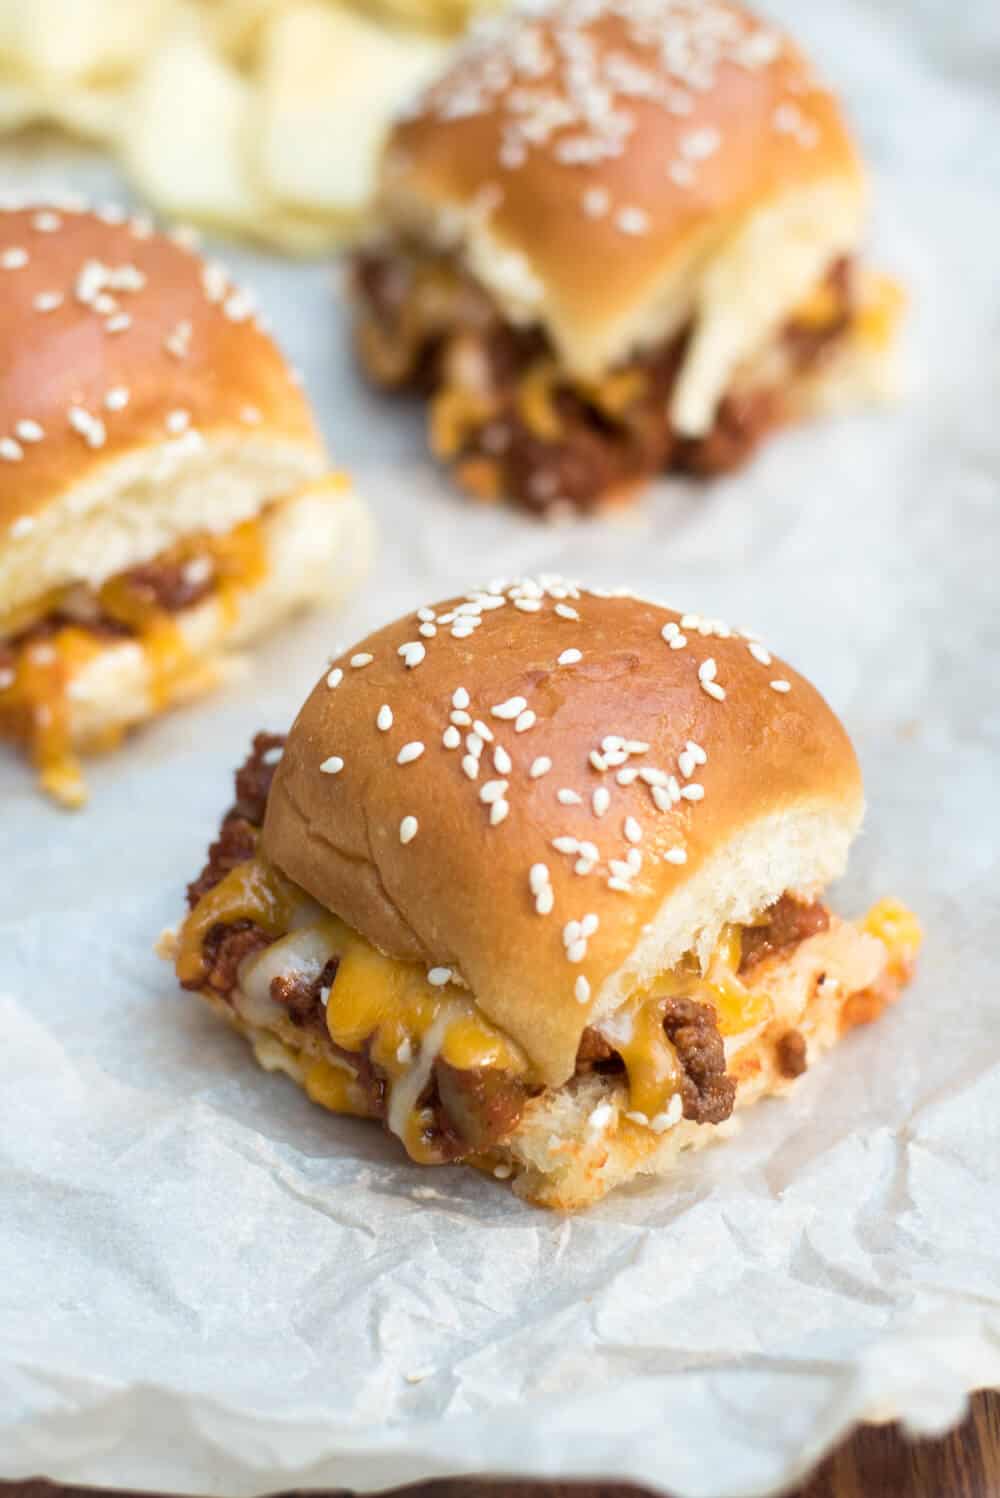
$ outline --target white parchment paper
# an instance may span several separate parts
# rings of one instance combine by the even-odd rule
[[[374,400],[353,376],[329,269],[235,255],[308,379],[337,455],[354,470],[382,528],[377,572],[344,616],[312,618],[265,648],[251,681],[142,735],[92,773],[92,808],[67,817],[32,796],[24,770],[5,757],[0,773],[0,1474],[236,1496],[307,1484],[377,1487],[455,1472],[632,1478],[688,1498],[765,1494],[794,1479],[857,1420],[901,1414],[915,1429],[941,1429],[960,1418],[966,1390],[1000,1380],[1000,1006],[998,984],[1000,430],[997,345],[1000,338],[1000,14],[990,0],[871,0],[778,5],[846,95],[875,169],[874,246],[912,285],[912,394],[902,408],[788,434],[748,472],[711,490],[664,483],[628,518],[556,529],[458,503],[425,460],[418,415]],[[150,943],[178,915],[252,731],[286,726],[326,654],[399,611],[488,575],[544,568],[644,589],[754,627],[822,686],[855,735],[867,775],[871,813],[837,905],[852,914],[881,892],[904,896],[924,917],[929,937],[918,980],[899,1008],[809,1073],[791,1101],[760,1105],[734,1141],[682,1164],[671,1184],[628,1189],[574,1221],[546,1216],[468,1171],[419,1171],[375,1127],[324,1115],[282,1078],[258,1072],[245,1046],[178,990]],[[8,149],[2,160],[7,181],[117,187],[100,163]]]

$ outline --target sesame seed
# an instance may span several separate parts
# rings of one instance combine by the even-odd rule
[[[418,830],[418,819],[412,815],[407,815],[402,818],[399,828],[399,839],[401,844],[406,845],[410,843],[416,835]]]
[[[772,680],[769,684],[772,690],[782,694],[787,693],[791,690],[791,684],[788,680],[782,679]]]
[[[771,665],[772,661],[771,655],[763,645],[756,641],[750,641],[747,647],[751,656],[761,664],[765,666]]]
[[[575,621],[579,620],[580,616],[578,611],[570,605],[560,602],[555,605],[554,613],[563,618]]]
[[[574,994],[577,1001],[582,1004],[586,1004],[589,1000],[591,995],[590,985],[585,976],[581,975],[577,977],[574,986]]]
[[[635,782],[641,772],[636,767],[627,767],[617,771],[615,778],[618,785],[626,787]]]
[[[338,667],[330,671],[326,678],[326,683],[329,688],[333,689],[339,686],[343,678],[343,670]]]
[[[403,659],[405,665],[408,669],[412,669],[418,665],[426,658],[426,648],[421,641],[413,641],[405,643],[399,647],[397,652]]]
[[[608,764],[603,755],[601,755],[599,751],[595,750],[590,752],[589,761],[592,767],[601,773],[605,772],[608,768]]]
[[[682,634],[677,634],[668,641],[670,650],[679,650],[685,648],[687,644],[687,637]]]
[[[704,797],[704,787],[700,784],[695,782],[691,782],[682,787],[680,793],[682,798],[692,802],[701,801]]]
[[[556,792],[558,802],[563,805],[578,805],[582,804],[582,797],[575,791],[569,788],[561,788]]]
[[[419,625],[418,632],[425,638],[434,638],[437,633],[437,629],[436,624],[424,622]]]
[[[420,622],[435,622],[436,616],[434,610],[426,606],[417,609],[417,617]]]
[[[131,325],[131,317],[127,314],[121,313],[113,316],[108,319],[105,324],[105,330],[109,333],[114,334],[126,331]]]
[[[479,773],[479,762],[478,758],[468,753],[461,761],[461,766],[463,771],[470,780],[477,780]]]
[[[380,708],[377,715],[376,722],[377,728],[383,732],[388,732],[391,728],[394,720],[392,711],[388,704],[383,704]]]
[[[0,439],[0,459],[9,462],[21,461],[24,455],[22,446],[13,438],[6,436]]]
[[[515,732],[519,734],[529,730],[536,723],[536,714],[530,709],[526,709],[517,716],[514,726]]]
[[[480,736],[473,731],[466,736],[466,748],[469,754],[479,759],[484,747],[483,742]]]
[[[641,826],[633,816],[626,817],[624,825],[624,835],[629,842],[635,844],[641,841],[643,835]]]
[[[234,292],[225,299],[222,310],[226,318],[235,323],[240,323],[246,321],[253,315],[254,305],[251,297],[246,291],[240,290]]]
[[[564,945],[568,946],[578,941],[582,935],[582,926],[580,922],[576,920],[571,920],[565,924],[562,934]]]
[[[492,743],[494,740],[494,735],[492,729],[481,720],[477,719],[473,724],[474,730],[485,743]]]
[[[165,425],[170,435],[181,435],[190,425],[191,417],[188,411],[181,409],[177,409],[170,412],[167,416]]]
[[[442,743],[445,748],[451,750],[458,748],[461,742],[461,736],[458,729],[454,725],[450,725],[444,732],[442,739]]]
[[[600,218],[608,213],[610,206],[610,196],[607,190],[601,187],[588,187],[582,195],[582,204],[584,212],[589,218]]]
[[[698,677],[701,682],[711,681],[715,679],[717,672],[717,666],[714,658],[708,657],[698,666]]]
[[[587,952],[587,944],[583,939],[567,947],[566,954],[568,961],[574,964],[580,963],[585,959]]]
[[[560,836],[553,839],[551,845],[557,851],[564,854],[576,854],[579,850],[579,841],[575,838],[571,836]]]
[[[647,214],[640,208],[629,206],[620,210],[615,221],[618,228],[622,233],[632,236],[644,235],[649,229],[649,219]]]
[[[506,779],[494,779],[484,783],[481,787],[479,793],[479,799],[486,804],[491,804],[503,798],[509,784]]]
[[[599,817],[603,817],[609,809],[611,799],[609,791],[603,786],[598,788],[593,792],[592,799],[592,806],[594,814]]]
[[[20,247],[13,247],[4,251],[0,257],[0,267],[13,270],[23,268],[29,263],[29,257],[27,251]]]
[[[77,433],[83,437],[89,447],[94,448],[101,448],[106,442],[106,431],[103,421],[79,406],[71,406],[68,411],[67,416],[70,425]]]
[[[322,773],[333,775],[339,774],[344,769],[344,761],[342,757],[334,755],[323,761],[319,767]]]
[[[410,741],[401,748],[397,756],[397,764],[406,765],[420,758],[424,752],[425,746],[421,741]]]
[[[44,430],[38,422],[30,419],[22,419],[16,423],[15,430],[16,435],[22,442],[36,443],[44,439]]]
[[[355,669],[360,669],[365,667],[373,661],[374,657],[371,653],[361,652],[352,656],[350,660],[350,666]]]
[[[117,412],[122,410],[129,404],[130,394],[128,389],[122,386],[117,386],[108,390],[104,398],[104,407],[111,412]]]
[[[509,804],[506,800],[498,800],[492,804],[490,812],[490,826],[496,826],[503,822],[507,817],[510,811]]]
[[[514,720],[528,707],[525,697],[516,696],[491,707],[491,715],[504,720]]]
[[[450,715],[450,721],[459,728],[471,726],[472,720],[469,714],[462,710],[453,710]]]
[[[582,660],[582,653],[580,650],[571,648],[564,651],[558,657],[557,663],[562,666],[566,666],[575,664]]]
[[[43,314],[57,309],[63,304],[64,298],[62,294],[57,292],[40,292],[33,298],[33,308]]]
[[[675,865],[681,865],[687,862],[687,852],[681,847],[675,846],[666,850],[663,855],[665,861]]]
[[[721,142],[721,133],[712,126],[687,132],[681,139],[680,144],[681,155],[688,161],[699,161],[707,159],[717,151]]]
[[[535,908],[537,913],[543,915],[550,914],[554,906],[554,894],[551,885],[545,885],[536,893]]]
[[[533,894],[537,894],[542,888],[550,883],[550,872],[546,864],[540,862],[532,865],[529,871],[529,886]]]
[[[530,778],[537,779],[543,776],[551,770],[552,766],[552,759],[546,756],[539,756],[533,761],[529,771]]]
[[[710,696],[719,701],[725,700],[726,694],[725,690],[718,684],[710,681],[702,683],[703,690]]]
[[[512,761],[510,756],[506,750],[498,744],[493,751],[493,760],[494,766],[498,773],[502,775],[506,775],[510,773],[512,769]]]
[[[32,225],[38,232],[49,233],[56,232],[61,226],[62,222],[58,215],[50,211],[41,211],[33,216]]]
[[[447,984],[452,981],[453,973],[451,968],[444,966],[435,966],[428,971],[427,976],[428,982],[433,986],[439,987]]]
[[[517,598],[513,600],[515,608],[525,612],[537,612],[541,610],[542,605],[540,600],[529,598]]]

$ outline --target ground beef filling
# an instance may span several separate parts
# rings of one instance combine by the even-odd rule
[[[433,1117],[428,1132],[442,1160],[486,1153],[514,1131],[532,1091],[517,1079],[494,1068],[459,1070],[439,1060],[420,1103]],[[665,1002],[663,1023],[683,1074],[680,1091],[685,1119],[715,1125],[731,1116],[737,1084],[727,1075],[724,1045],[712,1006],[675,996]],[[225,817],[202,872],[186,891],[190,909],[234,867],[254,855],[274,774],[286,738],[261,732],[254,739],[250,756],[235,775],[235,800]],[[741,974],[762,960],[828,928],[830,912],[820,903],[807,904],[786,894],[764,913],[757,925],[743,928]],[[206,975],[189,986],[209,988],[228,999],[237,985],[239,967],[246,957],[266,947],[272,938],[246,920],[213,927],[204,944]],[[338,971],[335,957],[314,979],[278,977],[271,981],[270,995],[297,1027],[315,1027],[326,1036],[325,1001]],[[594,1028],[584,1030],[577,1057],[577,1073],[623,1074],[623,1062],[610,1043]],[[366,1052],[335,1050],[356,1070],[372,1116],[385,1120],[387,1083]],[[798,1031],[789,1031],[777,1042],[776,1059],[781,1074],[792,1078],[805,1069],[805,1045]]]
[[[742,933],[740,974],[745,974],[764,959],[794,947],[807,938],[828,930],[830,921],[829,910],[820,902],[802,902],[790,894],[785,894],[761,916],[758,922],[751,926],[744,927]]]
[[[185,562],[163,559],[143,564],[115,579],[116,590],[129,592],[138,614],[143,608],[155,608],[168,613],[179,613],[201,602],[216,587],[217,579],[212,566],[194,566],[190,560]],[[129,639],[137,633],[136,629],[124,619],[106,611],[96,590],[80,583],[68,591],[58,607],[15,636],[0,649],[0,671],[6,666],[13,669],[19,651],[48,640],[66,627],[81,628],[100,639]]]
[[[446,403],[453,391],[466,392],[483,407],[481,419],[464,422],[456,451],[447,453],[463,486],[485,500],[505,495],[530,509],[543,512],[559,505],[589,510],[660,472],[672,469],[708,476],[735,469],[746,461],[766,434],[786,417],[778,387],[731,394],[721,403],[713,429],[701,439],[681,439],[670,425],[669,403],[688,338],[686,332],[611,372],[619,394],[611,401],[566,380],[551,382],[547,394],[552,429],[544,431],[525,417],[522,397],[525,378],[556,357],[541,329],[511,327],[490,298],[452,263],[391,248],[360,253],[355,259],[354,284],[359,311],[358,338],[361,361],[376,382],[391,388],[416,390]],[[824,283],[831,296],[832,315],[820,324],[791,321],[778,340],[788,378],[807,373],[824,359],[852,322],[853,302],[850,260],[838,260]],[[441,406],[432,410],[432,430]]]

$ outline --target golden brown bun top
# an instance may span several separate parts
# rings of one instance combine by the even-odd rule
[[[464,235],[473,268],[509,308],[538,301],[566,356],[579,346],[579,363],[587,363],[587,337],[600,342],[638,304],[682,300],[704,259],[753,208],[830,178],[859,185],[860,166],[835,99],[816,82],[795,45],[741,6],[714,0],[561,0],[542,20],[513,16],[471,44],[393,132],[384,163],[381,200],[386,221],[443,240]]]
[[[151,231],[145,221],[40,204],[16,209],[0,209],[0,541],[8,527],[42,511],[116,459],[138,449],[230,429],[320,452],[322,446],[308,405],[278,348],[256,323],[250,301],[218,265],[210,265],[178,241]]]
[[[581,976],[595,998],[641,940],[644,927],[728,844],[766,817],[777,817],[791,829],[818,810],[850,839],[861,813],[861,782],[851,743],[839,721],[812,685],[757,644],[722,625],[622,595],[600,594],[550,580],[502,586],[407,616],[363,640],[324,674],[297,717],[275,777],[263,835],[264,852],[292,879],[389,955],[453,968],[464,978],[482,1009],[524,1047],[545,1080],[558,1085],[569,1074],[591,1006],[576,993]],[[822,851],[807,872],[825,883]]]

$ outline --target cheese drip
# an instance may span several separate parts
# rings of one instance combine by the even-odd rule
[[[339,1051],[366,1056],[388,1085],[388,1122],[416,1161],[436,1158],[429,1134],[432,1120],[419,1107],[437,1059],[461,1071],[496,1068],[531,1084],[534,1079],[529,1059],[518,1045],[484,1017],[469,994],[457,984],[431,985],[422,965],[385,956],[341,920],[326,913],[261,856],[239,865],[199,902],[181,930],[176,970],[183,981],[197,981],[203,972],[202,945],[215,924],[249,920],[276,939],[271,947],[247,960],[240,972],[241,996],[235,1001],[251,1025],[266,1025],[284,1011],[270,1000],[270,983],[275,976],[299,976],[313,982],[333,957],[339,961],[326,1002],[326,1030]],[[740,960],[740,927],[726,927],[704,974],[692,963],[684,963],[633,994],[599,1029],[625,1063],[630,1111],[653,1120],[664,1115],[682,1080],[676,1053],[664,1029],[664,1011],[669,998],[684,996],[713,1006],[723,1037],[745,1033],[771,1019],[772,1007],[765,993],[748,990],[737,977]],[[320,1068],[311,1072],[306,1090],[328,1109],[354,1113],[366,1111],[348,1076],[331,1076]]]
[[[127,573],[109,579],[97,590],[93,600],[96,614],[127,632],[120,637],[89,628],[85,621],[63,623],[49,636],[15,646],[11,680],[0,688],[0,732],[27,742],[43,788],[64,805],[81,805],[86,795],[82,772],[73,746],[72,681],[101,654],[132,643],[145,655],[151,711],[158,712],[214,682],[214,672],[189,649],[177,614],[159,605],[149,590]],[[197,536],[184,541],[156,560],[173,567],[204,563],[212,569],[213,584],[210,596],[218,605],[224,629],[236,622],[241,594],[261,583],[267,572],[267,549],[260,520],[249,520],[222,536]],[[74,586],[51,591],[16,613],[0,619],[0,639],[22,633],[53,616],[74,613]],[[120,743],[124,730],[118,727],[85,745],[90,752],[111,750]]]

